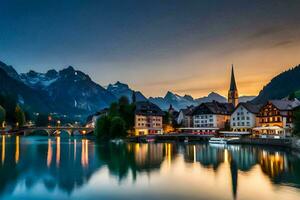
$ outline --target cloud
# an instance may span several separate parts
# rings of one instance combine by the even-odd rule
[[[278,42],[271,46],[271,48],[273,48],[285,46],[292,44],[294,42],[291,40],[286,40],[284,41]]]
[[[272,34],[278,33],[284,30],[284,28],[282,27],[276,26],[272,26],[274,27],[269,27],[258,30],[255,32],[251,34],[250,34],[248,38],[251,39],[256,39],[271,35],[274,35]]]

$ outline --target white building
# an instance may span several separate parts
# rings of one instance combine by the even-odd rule
[[[221,103],[214,101],[212,102],[202,103],[193,110],[193,125],[195,130],[192,132],[197,133],[207,133],[207,131],[210,133],[215,133],[215,131],[211,132],[210,128],[214,128],[214,130],[224,129],[226,125],[227,122],[229,126],[230,115],[234,108],[233,104],[229,103]]]
[[[259,110],[261,106],[259,105],[254,105],[250,103],[239,103],[233,112],[231,116],[230,123],[231,130],[234,132],[248,132],[250,133],[252,128],[256,126],[258,121],[257,116],[259,112]]]

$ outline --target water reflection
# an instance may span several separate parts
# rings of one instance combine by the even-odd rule
[[[267,184],[257,170],[258,168],[266,176],[273,185],[282,185],[300,189],[300,154],[293,152],[272,148],[253,146],[212,146],[205,144],[191,144],[187,145],[174,143],[145,144],[131,143],[116,144],[112,143],[104,144],[97,144],[93,141],[85,138],[37,137],[18,137],[1,136],[1,148],[2,163],[0,169],[0,195],[8,197],[15,194],[25,182],[25,187],[22,191],[25,196],[30,194],[31,189],[43,186],[48,191],[59,191],[63,194],[68,195],[79,192],[81,188],[94,188],[94,183],[104,178],[103,169],[107,170],[109,177],[118,182],[117,186],[106,180],[106,184],[110,185],[111,195],[119,192],[120,187],[125,186],[129,190],[141,185],[140,180],[151,180],[151,176],[158,178],[158,188],[152,189],[154,193],[161,188],[168,191],[169,187],[176,191],[181,191],[176,182],[182,181],[188,184],[190,180],[197,180],[205,176],[208,182],[213,182],[215,187],[224,181],[228,185],[232,200],[246,194],[240,188],[244,188],[243,181],[245,174],[251,177],[258,176],[258,183],[249,180],[249,184]],[[175,176],[171,174],[166,178],[164,174],[170,172],[175,169],[172,173],[184,174],[177,181],[164,183]],[[184,175],[189,168],[196,170],[185,177]],[[203,169],[200,174],[196,169]],[[219,182],[214,181],[220,176]],[[224,184],[220,189],[225,189]],[[132,184],[127,180],[133,180]],[[41,197],[44,192],[40,192]]]

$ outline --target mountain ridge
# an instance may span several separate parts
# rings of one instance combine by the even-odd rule
[[[226,98],[213,91],[206,96],[194,98],[190,95],[186,94],[182,96],[170,91],[167,92],[164,97],[145,97],[142,92],[131,89],[128,84],[122,83],[118,81],[113,84],[109,84],[106,88],[95,82],[88,75],[81,71],[75,69],[71,66],[60,70],[51,69],[44,73],[38,72],[31,70],[26,73],[19,74],[13,67],[0,61],[0,68],[11,78],[21,83],[23,88],[27,86],[26,90],[40,94],[42,99],[48,98],[47,103],[49,108],[48,110],[52,112],[61,112],[62,114],[83,115],[88,115],[94,112],[107,107],[113,102],[117,101],[122,96],[126,96],[131,101],[133,92],[135,93],[137,101],[149,101],[157,105],[163,110],[167,110],[171,104],[177,111],[188,106],[195,106],[201,103],[213,101],[227,102]]]

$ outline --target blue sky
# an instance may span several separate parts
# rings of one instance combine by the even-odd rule
[[[300,2],[291,0],[281,1],[274,0],[258,1],[253,0],[229,1],[214,0],[210,1],[142,0],[112,0],[108,1],[78,0],[67,1],[45,0],[0,0],[0,60],[12,65],[20,72],[25,72],[31,69],[44,72],[51,68],[60,69],[70,65],[89,74],[95,81],[104,86],[110,83],[118,81],[126,82],[135,89],[140,90],[148,96],[162,96],[169,90],[181,94],[190,94],[196,97],[205,95],[211,91],[215,91],[225,95],[229,85],[230,64],[235,65],[238,88],[241,94],[254,95],[269,81],[272,76],[299,63],[300,53],[299,43],[300,23]]]

